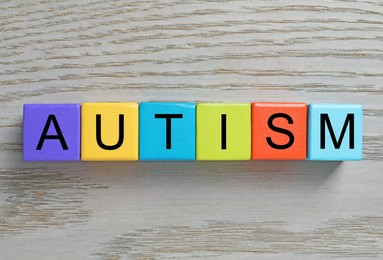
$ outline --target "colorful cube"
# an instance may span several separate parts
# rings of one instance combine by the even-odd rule
[[[171,102],[142,102],[139,109],[138,103],[83,103],[82,107],[78,104],[24,104],[23,155],[25,161],[68,161],[81,159],[85,161],[132,160],[174,160],[270,160],[314,160],[324,161],[362,160],[362,127],[363,113],[361,105],[349,104],[312,104],[307,108],[306,103],[292,102],[256,102],[251,104],[239,103],[209,103]]]
[[[140,104],[139,120],[140,124],[140,139],[139,148],[140,160],[195,160],[196,132],[195,103],[175,102],[144,102]]]
[[[250,104],[238,103],[202,103],[197,105],[197,160],[249,160],[251,152],[251,109]]]
[[[23,156],[25,161],[67,161],[80,160],[80,104],[24,104],[23,134]]]
[[[266,160],[270,159],[277,160],[305,160],[306,156],[307,128],[307,105],[304,103],[284,103],[261,102],[252,103],[252,160]]]
[[[138,103],[82,103],[82,117],[81,159],[85,161],[105,161],[134,160],[138,160]]]
[[[362,109],[361,105],[349,104],[311,104],[309,107],[309,123],[308,146],[308,160],[335,160],[339,161],[346,160],[362,160]]]

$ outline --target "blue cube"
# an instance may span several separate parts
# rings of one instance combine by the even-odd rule
[[[196,142],[196,104],[184,102],[144,102],[140,104],[139,113],[139,152],[140,160],[195,160]]]
[[[312,104],[309,106],[308,135],[308,160],[332,160],[336,161],[353,160],[362,160],[362,106],[353,104]]]

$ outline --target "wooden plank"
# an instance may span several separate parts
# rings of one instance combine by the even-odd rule
[[[383,7],[382,1],[253,1],[247,0],[229,1],[90,1],[24,1],[4,1],[0,13],[0,99],[2,106],[0,117],[0,259],[42,259],[125,258],[130,259],[207,258],[218,259],[281,258],[382,257],[383,248],[382,165],[382,131]],[[46,103],[98,101],[155,101],[290,101],[348,103],[361,103],[364,108],[364,161],[358,162],[209,162],[24,163],[21,158],[22,108],[23,103]]]

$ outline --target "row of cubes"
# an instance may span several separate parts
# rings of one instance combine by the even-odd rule
[[[23,155],[25,161],[60,161],[81,160],[85,161],[156,160],[327,160],[360,160],[362,156],[362,106],[353,104],[308,104],[297,102],[274,103],[270,102],[240,103],[204,103],[176,102],[145,102],[141,103],[96,103],[70,104],[24,104],[23,141]]]

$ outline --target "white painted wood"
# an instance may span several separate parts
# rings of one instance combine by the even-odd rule
[[[213,259],[304,258],[356,257],[360,258],[383,257],[383,171],[383,135],[381,130],[383,113],[382,91],[383,73],[383,1],[253,1],[247,0],[229,1],[102,1],[10,1],[2,1],[0,13],[0,99],[2,106],[0,116],[0,259],[82,259],[86,258],[129,259],[209,258]],[[150,101],[287,101],[361,103],[364,108],[364,161],[358,162],[208,162],[24,163],[21,158],[22,104],[27,103],[70,103],[90,101]]]

